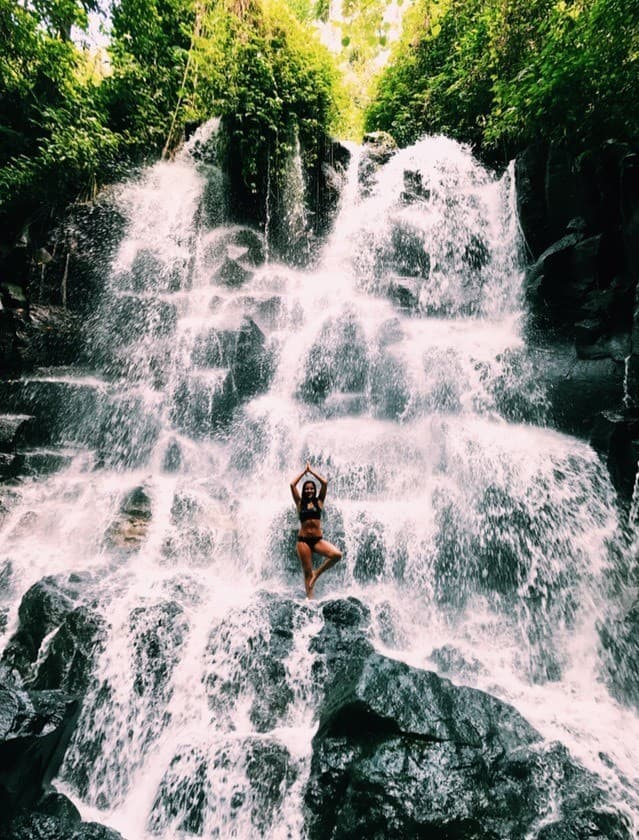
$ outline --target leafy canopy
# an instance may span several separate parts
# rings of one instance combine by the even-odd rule
[[[386,129],[405,145],[424,133],[442,132],[471,143],[489,154],[506,158],[536,139],[559,139],[577,148],[593,145],[608,137],[620,139],[638,138],[639,129],[639,4],[626,0],[418,0],[405,19],[404,33],[388,68],[378,79],[376,95],[365,116],[366,129]]]

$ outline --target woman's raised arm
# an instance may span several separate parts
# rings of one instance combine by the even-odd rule
[[[307,461],[305,469],[296,477],[292,480],[290,486],[293,498],[295,502],[296,506],[299,506],[301,500],[297,485],[302,477],[303,477],[308,470],[309,465]]]
[[[307,462],[306,467],[306,471],[308,472],[320,482],[320,491],[318,495],[319,501],[323,503],[325,499],[327,491],[328,483],[327,479],[323,477],[311,468],[309,462]]]

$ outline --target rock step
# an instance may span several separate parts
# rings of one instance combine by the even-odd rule
[[[12,412],[30,417],[29,423],[17,428],[28,432],[28,444],[33,445],[49,445],[63,440],[83,442],[83,436],[79,433],[83,418],[89,415],[96,415],[105,398],[105,394],[100,384],[79,380],[75,381],[68,377],[56,374],[22,379],[0,381],[0,403]],[[11,429],[11,424],[8,420],[7,429]]]
[[[35,417],[25,414],[2,414],[0,417],[0,452],[5,453],[15,452],[16,448],[24,444],[29,438],[30,431],[34,425]]]

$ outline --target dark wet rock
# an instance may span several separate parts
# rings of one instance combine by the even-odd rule
[[[108,529],[106,534],[108,542],[114,547],[130,551],[139,549],[146,538],[150,521],[152,517],[152,507],[151,500],[143,486],[134,489],[123,499],[118,516]]]
[[[297,771],[286,748],[274,739],[248,738],[241,740],[231,741],[208,753],[197,747],[185,747],[175,755],[163,777],[151,811],[147,827],[152,831],[158,831],[169,822],[179,830],[200,835],[205,834],[212,809],[218,824],[223,821],[230,833],[241,835],[248,825],[257,836],[268,836],[269,830],[277,824],[278,812],[291,786],[297,778]],[[221,794],[210,785],[209,774],[227,771],[233,774],[234,784]]]
[[[31,378],[0,381],[0,401],[7,411],[29,415],[34,418],[29,424],[27,442],[31,445],[47,445],[53,443],[85,443],[91,439],[92,426],[87,425],[89,419],[98,415],[102,409],[104,400],[102,391],[93,384],[81,381],[73,381],[66,369],[39,370],[39,375]]]
[[[621,702],[629,704],[639,710],[639,635],[639,600],[635,600],[626,611],[615,617],[609,619],[599,627],[604,662],[606,667],[607,681],[612,694]]]
[[[36,804],[35,811],[23,811],[13,818],[4,828],[7,833],[2,835],[8,840],[58,840],[75,837],[75,832],[81,827],[81,817],[79,812],[70,800],[61,794],[51,791],[43,796]]]
[[[125,838],[118,832],[101,824],[94,822],[83,822],[69,840],[125,840]]]
[[[532,312],[530,340],[542,346],[548,362],[544,375],[550,374],[550,400],[553,408],[547,420],[563,431],[589,436],[595,415],[600,411],[619,411],[624,406],[639,402],[639,368],[636,294],[636,234],[639,230],[639,180],[636,176],[637,151],[626,144],[610,141],[575,158],[559,145],[530,147],[517,159],[515,168],[519,217],[534,265],[527,271],[527,293]],[[575,342],[577,363],[566,365],[565,338]],[[625,395],[621,389],[624,361],[628,359]],[[558,343],[551,348],[548,341]]]
[[[595,220],[588,179],[578,162],[564,147],[550,144],[546,161],[544,184],[548,229],[549,237],[554,238],[560,237],[566,229],[567,220],[577,216],[582,217],[587,214],[588,218],[583,220],[586,225],[592,225]]]
[[[85,337],[84,332],[85,322],[79,314],[61,306],[35,304],[30,307],[29,314],[21,331],[21,336],[23,343],[21,354],[24,370],[31,370],[45,366],[61,366],[82,363],[85,357],[84,346]]]
[[[482,692],[454,685],[430,672],[421,671],[364,649],[354,650],[348,660],[333,660],[333,676],[320,709],[319,729],[313,741],[311,772],[305,795],[309,838],[373,837],[442,838],[462,837],[471,840],[497,840],[528,835],[538,823],[539,817],[555,807],[561,815],[557,822],[565,828],[587,822],[589,813],[609,817],[609,832],[600,836],[629,839],[632,835],[627,818],[613,811],[594,778],[572,760],[561,745],[543,745],[539,734],[512,708]]]
[[[424,185],[422,173],[419,171],[405,170],[403,174],[404,189],[401,195],[402,201],[406,204],[413,204],[417,202],[426,202],[430,199],[431,193],[430,189]]]
[[[179,660],[180,652],[187,636],[189,625],[182,608],[176,601],[166,601],[147,607],[140,607],[133,610],[130,616],[131,631],[134,637],[133,645],[134,671],[136,675],[133,686],[135,693],[140,696],[164,698],[167,702],[172,693],[170,682],[173,671]]]
[[[117,291],[134,294],[175,292],[191,286],[192,259],[182,258],[166,263],[152,250],[143,247],[136,254],[128,271],[123,271],[113,278],[113,283]]]
[[[28,415],[16,414],[4,414],[0,416],[0,451],[5,452],[14,452],[18,447],[23,446],[29,442],[31,430],[34,423],[34,418]]]
[[[383,577],[385,569],[386,547],[384,541],[384,528],[381,522],[371,520],[364,514],[359,514],[353,528],[353,535],[356,542],[357,548],[353,570],[353,577],[360,582],[368,582],[378,580]]]
[[[162,275],[163,263],[155,253],[149,249],[141,249],[136,253],[131,266],[131,277],[130,290],[136,292],[156,288],[158,278]]]
[[[151,410],[143,398],[127,393],[102,400],[99,413],[92,417],[87,414],[86,421],[79,423],[77,437],[98,450],[98,464],[101,466],[133,469],[147,463],[158,439],[161,427],[159,419]]]
[[[588,438],[595,419],[601,411],[615,410],[622,404],[623,394],[624,364],[610,358],[600,359],[579,359],[573,346],[558,343],[553,346],[533,349],[531,356],[539,371],[543,382],[546,386],[549,411],[548,419],[553,426],[563,431]]]
[[[2,662],[17,670],[23,678],[29,678],[31,674],[31,667],[36,661],[42,642],[47,635],[60,626],[65,618],[74,608],[78,592],[76,588],[69,584],[69,580],[61,576],[50,576],[42,579],[32,586],[23,596],[18,612],[18,629],[9,641],[2,656]]]
[[[312,169],[307,171],[307,199],[311,212],[310,216],[313,232],[318,238],[325,234],[329,231],[336,214],[345,181],[347,171],[351,158],[351,153],[344,145],[330,138],[325,138],[323,146],[323,155],[319,155],[314,159]]]
[[[526,244],[532,257],[536,258],[551,242],[546,211],[545,193],[543,187],[547,154],[547,149],[545,145],[539,144],[527,147],[515,160],[515,173],[518,216]]]
[[[226,257],[221,266],[215,273],[213,277],[213,282],[223,284],[232,288],[237,288],[243,286],[252,279],[254,273],[250,268],[243,266],[239,260]]]
[[[604,808],[598,809],[585,807],[579,810],[578,814],[569,814],[566,818],[556,820],[541,827],[535,836],[535,840],[585,840],[599,838],[607,838],[607,840],[625,840],[629,835],[629,828],[627,819],[618,813],[611,813]]]
[[[29,278],[29,274],[31,266],[31,257],[27,242],[23,241],[19,241],[5,253],[2,253],[0,260],[0,282],[5,283],[13,282],[26,287]]]
[[[230,365],[233,375],[235,388],[242,398],[249,397],[261,392],[268,386],[272,373],[272,365],[270,355],[266,348],[264,335],[252,319],[245,319],[235,339],[233,350],[234,357]]]
[[[61,689],[72,694],[83,695],[89,687],[97,658],[104,649],[106,636],[105,621],[89,607],[80,606],[68,613],[50,642],[45,655],[39,662],[35,676],[29,683],[32,688],[40,690],[49,689]]]
[[[65,219],[55,234],[55,258],[39,272],[37,303],[67,306],[72,311],[87,314],[94,312],[98,300],[106,287],[110,267],[127,226],[127,222],[115,192],[108,188],[101,191],[95,201],[77,203],[69,208]]]
[[[41,812],[39,803],[36,811],[17,816],[6,828],[7,833],[3,835],[4,840],[124,840],[123,836],[118,832],[101,824],[93,822],[81,822],[78,814],[78,820],[72,820]]]
[[[153,832],[159,832],[169,821],[179,831],[199,835],[203,832],[208,801],[210,794],[210,786],[207,772],[210,759],[206,752],[197,748],[183,747],[172,759],[169,766],[163,776],[153,803],[147,825],[148,829]]]
[[[390,299],[402,309],[412,311],[416,311],[419,306],[419,295],[421,288],[421,284],[419,281],[409,277],[397,277],[392,279],[389,284],[387,293]]]
[[[220,368],[204,375],[192,374],[182,380],[176,388],[173,397],[173,404],[171,408],[171,419],[181,431],[195,438],[207,437],[228,426],[239,403],[239,397],[235,389],[231,371],[226,368]]]
[[[79,581],[59,576],[44,578],[29,589],[22,599],[18,615],[18,629],[9,641],[1,661],[21,675],[26,687],[39,690],[63,690],[71,694],[83,694],[88,686],[96,658],[103,648],[105,633],[104,620],[90,607],[76,604],[80,592]],[[43,641],[50,636],[44,649]]]
[[[470,268],[478,271],[485,267],[489,261],[490,257],[490,253],[487,245],[485,241],[477,235],[473,234],[465,246],[462,256],[462,261]]]
[[[215,228],[224,222],[227,210],[225,177],[219,167],[211,165],[201,165],[198,170],[205,176],[205,183],[200,206],[200,218],[204,226],[210,228]]]
[[[215,715],[224,720],[230,715],[238,702],[244,702],[247,691],[252,695],[249,717],[258,732],[264,732],[273,728],[284,716],[294,697],[293,687],[288,681],[285,661],[293,646],[295,632],[300,622],[308,619],[310,609],[294,601],[265,594],[258,601],[212,629],[207,647],[207,674],[205,682],[209,706]]]
[[[286,299],[280,295],[273,295],[261,297],[248,295],[235,299],[239,311],[253,319],[261,329],[270,331],[283,328],[289,324],[290,316]]]
[[[151,339],[159,339],[173,334],[177,324],[177,314],[175,305],[168,301],[157,298],[139,296],[131,294],[123,294],[113,299],[107,316],[109,325],[109,334],[106,348],[111,347],[117,348],[128,345],[139,340],[143,336],[147,336]]]
[[[430,256],[425,250],[424,236],[422,232],[412,228],[404,223],[395,222],[392,229],[390,245],[384,257],[385,269],[392,271],[403,277],[428,278],[430,271]]]
[[[407,648],[409,640],[401,625],[401,617],[398,612],[388,600],[379,604],[375,605],[373,612],[374,617],[373,622],[377,636],[383,644],[389,647],[400,648]]]
[[[317,693],[320,698],[333,687],[337,688],[350,674],[352,669],[356,670],[361,666],[361,661],[373,652],[370,625],[371,614],[369,608],[354,597],[349,598],[329,601],[323,604],[321,609],[324,626],[311,641],[309,650],[318,655],[313,667],[313,674]]]
[[[476,675],[484,671],[483,667],[479,661],[473,656],[467,657],[452,645],[445,645],[438,648],[433,649],[429,658],[437,667],[439,672],[445,674],[449,673],[466,678]]]
[[[0,685],[0,813],[6,821],[20,809],[33,807],[41,797],[46,787],[57,773],[79,714],[80,704],[78,700],[60,691],[25,691],[15,686],[3,676]]]
[[[362,193],[366,195],[370,193],[375,182],[377,171],[398,151],[398,146],[390,134],[382,131],[366,133],[363,138],[363,149],[359,164],[358,175]]]
[[[28,302],[24,287],[16,283],[11,283],[5,282],[0,284],[0,296],[4,307],[8,309],[26,309],[28,306]]]
[[[232,376],[232,387],[240,399],[253,396],[268,387],[272,373],[272,363],[263,332],[251,318],[244,317],[237,330],[212,330],[198,337],[193,352],[193,364],[203,367],[221,367],[230,369]]]
[[[229,236],[226,244],[240,250],[235,259],[240,258],[252,266],[259,266],[265,261],[265,244],[263,235],[256,231],[250,228],[241,228],[232,232]]]
[[[311,403],[322,403],[332,391],[349,392],[362,392],[366,388],[369,371],[369,361],[366,337],[355,312],[349,312],[338,319],[324,325],[317,340],[311,347],[305,362],[305,374],[300,394],[305,401]]]
[[[49,475],[67,468],[71,463],[75,453],[70,451],[58,451],[54,449],[37,448],[39,449],[27,450],[16,453],[14,464],[14,474],[19,476],[36,477]]]
[[[404,412],[409,402],[410,394],[406,371],[401,361],[390,352],[382,352],[374,359],[371,368],[371,393],[370,397],[372,409],[376,417],[387,419],[398,419]]]
[[[591,445],[599,454],[608,469],[613,485],[623,500],[629,502],[633,494],[639,456],[639,415],[635,409],[616,411],[603,411],[596,416],[590,440]]]
[[[168,444],[164,455],[162,467],[165,472],[178,472],[182,465],[182,453],[179,444],[176,439],[171,439]]]
[[[193,363],[200,368],[184,379],[176,389],[172,411],[172,418],[183,431],[196,437],[208,436],[227,426],[237,406],[243,401],[267,389],[273,373],[272,355],[266,344],[264,335],[252,319],[244,318],[237,330],[212,330],[198,337],[192,355]]]
[[[297,771],[286,748],[277,742],[254,739],[246,743],[246,758],[245,771],[250,787],[251,824],[259,829],[271,824],[289,789],[297,777]]]

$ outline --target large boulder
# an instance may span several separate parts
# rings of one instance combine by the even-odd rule
[[[236,329],[214,329],[200,335],[196,340],[192,355],[193,365],[203,368],[228,368],[232,377],[232,386],[240,399],[253,396],[268,387],[272,373],[272,359],[263,333],[251,318],[244,317]]]
[[[622,402],[624,391],[624,363],[611,358],[579,359],[574,346],[562,342],[532,349],[532,358],[537,367],[541,380],[546,387],[549,411],[548,422],[559,430],[586,438],[590,436],[595,419],[601,411],[616,411]]]
[[[78,810],[68,798],[61,794],[49,790],[35,805],[33,810],[24,808],[9,822],[2,826],[4,840],[123,840],[122,835],[114,830],[95,822],[82,822]]]
[[[480,691],[455,685],[431,672],[418,670],[373,652],[363,632],[366,614],[353,599],[328,605],[324,635],[326,669],[318,730],[313,741],[311,770],[305,796],[308,835],[311,840],[360,837],[381,838],[389,837],[480,840],[501,840],[518,837],[604,837],[616,840],[630,840],[632,833],[628,818],[612,809],[596,779],[572,759],[560,744],[545,744],[539,735],[513,708]],[[557,815],[544,834],[539,834],[540,817],[551,812]]]
[[[4,670],[0,675],[0,809],[1,819],[7,820],[21,809],[33,807],[43,794],[46,787],[57,773],[80,711],[80,701],[60,691],[26,691],[16,685]]]
[[[265,390],[270,382],[273,372],[273,358],[264,335],[253,319],[244,317],[236,329],[212,329],[197,337],[192,354],[192,362],[196,369],[186,373],[173,394],[172,419],[183,431],[195,437],[205,437],[227,427],[237,407],[244,401]]]
[[[370,363],[366,337],[360,321],[355,312],[347,312],[337,320],[326,323],[322,328],[318,337],[309,350],[305,363],[305,373],[299,395],[308,403],[321,404],[333,392],[359,393],[365,390],[368,380]]]
[[[268,837],[282,820],[281,808],[299,773],[286,747],[274,738],[261,736],[221,740],[215,750],[183,745],[173,757],[162,779],[151,809],[147,825],[152,832],[160,834],[169,825],[178,831],[200,836],[216,836],[224,826],[223,836],[251,837]],[[221,776],[220,770],[228,771]]]
[[[23,596],[18,613],[18,628],[7,644],[2,656],[2,662],[20,676],[28,688],[43,690],[63,690],[72,694],[82,695],[88,687],[96,659],[103,648],[105,633],[104,621],[92,607],[79,603],[82,580],[73,575],[68,578],[57,576],[46,577],[32,586]]]
[[[152,506],[150,497],[142,485],[131,490],[122,501],[118,514],[107,530],[106,537],[109,547],[128,552],[138,551],[145,542],[152,516]]]
[[[358,174],[361,192],[363,196],[370,194],[374,185],[378,171],[398,150],[397,144],[391,135],[384,131],[368,132],[363,136],[363,148],[359,163]]]
[[[207,647],[207,667],[205,683],[209,706],[217,719],[221,721],[227,720],[237,706],[245,703],[250,698],[248,713],[251,722],[257,731],[266,732],[282,721],[294,697],[293,687],[287,677],[286,660],[293,646],[296,626],[304,617],[308,618],[308,608],[302,608],[294,601],[264,594],[256,602],[212,629]]]
[[[622,500],[629,503],[633,495],[639,457],[639,417],[635,409],[625,409],[618,411],[603,411],[596,416],[590,439],[591,445],[599,454],[608,469],[612,482]]]

